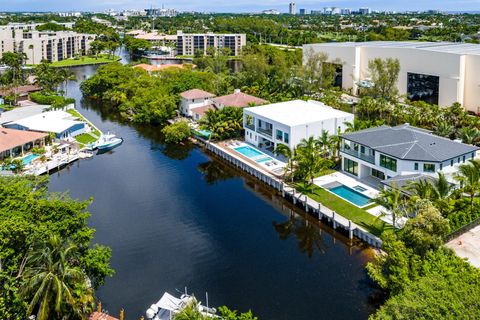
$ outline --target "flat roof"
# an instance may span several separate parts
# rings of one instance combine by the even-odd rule
[[[0,113],[0,125],[19,120],[35,115],[42,113],[45,109],[49,108],[51,106],[43,105],[30,105],[32,106],[17,107],[12,110],[3,112],[4,113]]]
[[[387,48],[410,49],[414,49],[437,52],[457,54],[462,55],[466,54],[475,55],[480,55],[480,44],[445,42],[433,42],[411,41],[373,41],[369,42],[333,42],[329,43],[307,44],[303,46],[307,47],[309,46],[314,47],[316,46],[321,47],[366,47]]]
[[[283,102],[248,108],[245,108],[245,110],[255,115],[263,117],[291,127],[306,124],[313,123],[330,119],[339,118],[351,117],[353,114],[338,110],[328,106],[320,102],[311,100],[307,101],[299,100],[293,100],[291,101]]]
[[[68,113],[63,111],[49,111],[18,120],[10,123],[7,125],[18,125],[34,131],[61,133],[68,129],[77,124],[82,124],[85,122],[73,120],[75,117]]]

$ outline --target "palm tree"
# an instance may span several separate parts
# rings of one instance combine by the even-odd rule
[[[463,142],[469,144],[476,144],[480,138],[480,132],[477,128],[473,127],[464,127],[459,130],[459,135]]]
[[[328,131],[324,130],[322,130],[321,135],[318,137],[317,142],[322,149],[322,154],[324,158],[327,158],[328,151],[330,148],[330,142],[329,135]]]
[[[473,213],[474,207],[474,199],[480,190],[480,164],[479,160],[469,160],[469,163],[460,165],[459,170],[456,177],[457,181],[459,181],[463,192],[469,195],[470,199],[470,206]]]
[[[440,121],[438,121],[435,127],[435,131],[434,129],[435,134],[444,137],[450,137],[453,133],[455,129],[455,127],[446,121],[444,120]]]
[[[288,172],[290,172],[290,176],[293,183],[294,162],[295,160],[296,149],[290,149],[287,145],[279,143],[273,152],[277,155],[281,155],[287,159],[287,166],[285,167],[284,178],[285,180],[286,176],[287,178]]]
[[[381,190],[377,197],[373,199],[374,202],[382,206],[390,212],[392,216],[392,223],[394,227],[394,231],[397,224],[397,219],[406,215],[404,209],[405,205],[403,199],[400,189],[395,186],[391,187],[387,188]],[[386,215],[387,213],[383,211],[382,215]]]
[[[313,193],[314,179],[317,173],[321,171],[321,170],[325,164],[325,160],[320,156],[322,152],[317,140],[313,137],[309,137],[308,139],[302,139],[297,147],[297,160],[298,170],[301,176],[305,178],[305,187],[309,181],[312,187],[312,191]]]
[[[27,262],[25,271],[23,275],[24,281],[24,286],[21,293],[25,299],[30,301],[27,310],[28,315],[36,313],[36,320],[45,320],[53,318],[61,318],[72,314],[85,316],[85,311],[89,311],[89,307],[81,302],[90,303],[93,299],[93,294],[87,282],[87,278],[80,268],[72,266],[70,262],[73,258],[77,246],[64,242],[57,236],[52,236],[45,242],[40,242],[36,244],[33,250],[27,257]],[[82,288],[86,289],[79,294],[74,291]]]
[[[59,72],[59,76],[63,85],[64,89],[64,95],[67,96],[68,92],[68,81],[76,81],[77,79],[75,74],[70,70],[66,68],[62,68]]]

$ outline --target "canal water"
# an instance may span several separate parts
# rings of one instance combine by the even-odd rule
[[[112,131],[125,139],[124,144],[110,152],[80,161],[51,176],[49,186],[52,191],[69,192],[73,198],[84,199],[93,198],[89,223],[96,230],[95,242],[112,247],[112,266],[116,272],[96,294],[111,315],[118,315],[120,308],[125,308],[126,319],[139,319],[150,305],[158,300],[165,291],[176,295],[186,287],[203,302],[208,291],[210,306],[227,305],[242,312],[250,309],[261,319],[366,319],[375,308],[375,291],[363,267],[371,258],[372,252],[357,243],[352,244],[341,235],[305,216],[261,184],[194,146],[168,146],[162,143],[159,127],[127,125],[82,100],[79,83],[95,72],[96,66],[72,68],[80,81],[68,83],[68,95],[77,99],[77,108],[103,131]]]

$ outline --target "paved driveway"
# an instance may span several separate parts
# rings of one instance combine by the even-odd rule
[[[447,243],[447,247],[453,249],[459,257],[467,258],[470,263],[476,267],[480,268],[480,226],[477,226],[456,238]]]

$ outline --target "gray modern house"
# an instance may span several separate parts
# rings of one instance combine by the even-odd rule
[[[410,176],[413,180],[423,176],[437,177],[437,172],[443,172],[449,181],[453,182],[453,176],[458,170],[458,166],[475,157],[477,152],[480,148],[434,135],[429,131],[405,124],[396,127],[382,126],[363,130],[342,135],[342,146],[341,150],[342,162],[342,171],[361,179],[373,178],[387,183],[389,180],[408,181]]]

